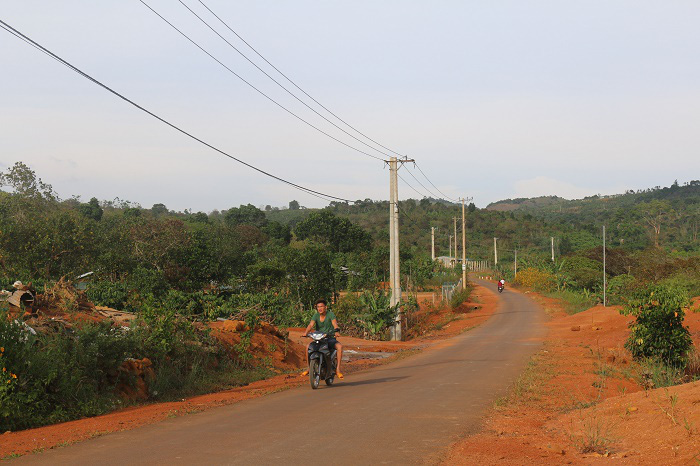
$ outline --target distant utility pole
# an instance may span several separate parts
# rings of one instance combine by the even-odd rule
[[[551,237],[551,259],[553,263],[555,261],[554,252],[554,237]]]
[[[454,225],[454,260],[455,266],[456,268],[458,254],[457,239],[457,217],[453,217]]]
[[[494,237],[494,267],[497,266],[498,262],[497,249],[497,239],[499,238]]]
[[[391,157],[387,162],[390,170],[390,273],[391,295],[390,305],[395,306],[401,301],[400,271],[399,252],[399,229],[398,188],[398,175],[399,163],[414,162],[406,158],[399,160],[395,157]],[[391,340],[402,340],[402,335],[401,323],[402,317],[400,307],[398,309],[393,327],[391,330]]]
[[[467,285],[467,276],[466,253],[466,241],[465,218],[465,199],[463,198],[461,199],[462,203],[462,289],[465,290]]]
[[[514,281],[517,277],[517,249],[515,249],[514,252],[515,252],[514,263]]]
[[[431,227],[431,246],[432,244],[431,251],[431,256],[433,263],[435,260],[435,227]]]
[[[603,306],[606,307],[606,236],[605,225],[603,225]]]

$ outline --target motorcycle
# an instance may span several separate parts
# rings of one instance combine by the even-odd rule
[[[499,282],[497,286],[499,294],[500,292],[501,294],[504,289],[504,285],[503,284]]]
[[[332,386],[336,374],[337,356],[336,350],[330,351],[328,343],[329,334],[316,331],[308,334],[308,337],[313,340],[309,346],[308,351],[309,376],[312,389],[317,389],[322,378],[328,386]]]

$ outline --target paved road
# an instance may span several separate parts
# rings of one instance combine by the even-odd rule
[[[348,376],[332,388],[323,387],[314,391],[307,386],[236,404],[181,417],[129,431],[111,434],[74,445],[20,458],[12,463],[59,464],[246,464],[409,464],[434,463],[445,453],[448,446],[460,437],[477,430],[482,415],[497,397],[502,396],[525,366],[529,358],[541,345],[543,312],[526,296],[506,290],[500,295],[501,305],[498,312],[484,324],[419,355],[362,373]],[[494,292],[496,286],[487,284]]]

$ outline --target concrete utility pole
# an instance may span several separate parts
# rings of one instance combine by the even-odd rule
[[[431,227],[431,246],[432,244],[431,251],[431,256],[433,263],[435,260],[435,227]]]
[[[606,238],[605,225],[603,225],[603,306],[606,307]]]
[[[457,262],[458,253],[457,240],[457,217],[453,217],[454,225],[454,265],[456,268]]]
[[[462,198],[462,258],[462,289],[465,290],[466,288],[467,279],[466,252],[466,241],[465,218],[465,200],[466,199]]]
[[[497,248],[497,239],[499,238],[494,237],[494,267],[496,267],[498,263]]]
[[[551,237],[551,259],[553,263],[555,261],[554,252],[554,237]]]
[[[399,160],[395,157],[390,157],[388,163],[390,170],[390,273],[391,295],[390,305],[395,306],[400,302],[401,298],[400,273],[399,248],[399,235],[398,182],[398,175],[399,163],[414,162],[406,158]],[[391,340],[402,340],[402,335],[401,323],[402,317],[400,307],[398,309],[393,327],[391,330]]]

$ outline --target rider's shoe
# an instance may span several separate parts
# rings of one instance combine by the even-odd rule
[[[301,374],[301,376],[305,376],[309,374],[309,370],[308,369],[304,371]]]

